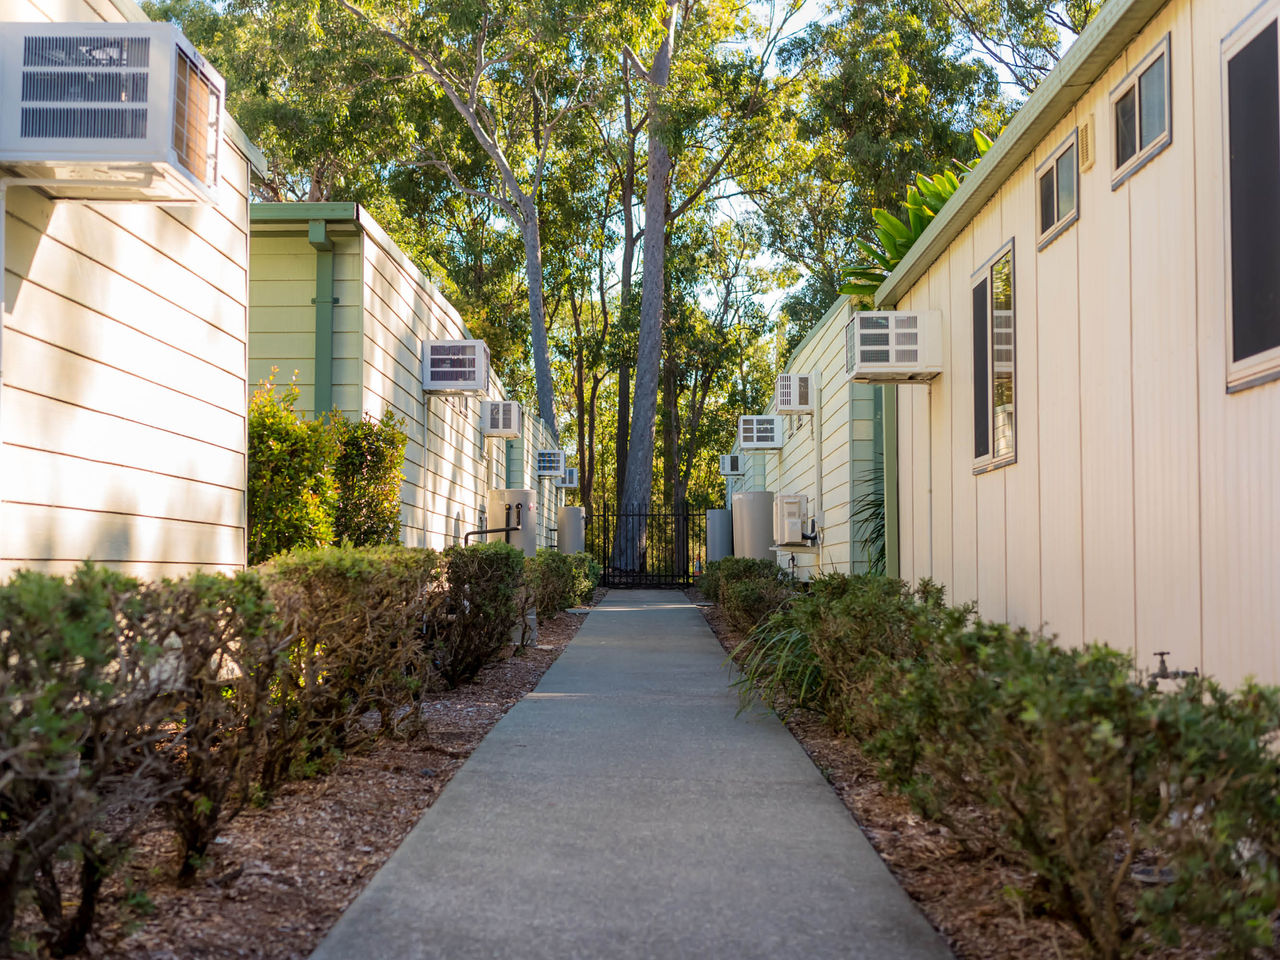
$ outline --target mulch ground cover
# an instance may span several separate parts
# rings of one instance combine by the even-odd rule
[[[486,666],[475,682],[427,698],[421,730],[405,740],[381,740],[362,753],[345,756],[331,772],[317,778],[284,785],[268,808],[249,808],[223,830],[193,886],[179,887],[174,880],[177,866],[173,834],[157,819],[144,831],[128,864],[113,877],[102,901],[103,923],[84,955],[115,960],[208,960],[227,958],[294,960],[307,957],[502,715],[532,690],[584,622],[585,614],[564,613],[539,623],[538,644]]]

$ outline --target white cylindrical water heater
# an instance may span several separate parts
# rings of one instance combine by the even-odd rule
[[[561,506],[557,512],[557,545],[560,553],[571,554],[585,552],[585,512],[583,507],[575,506]]]
[[[720,560],[733,555],[733,544],[732,509],[707,509],[707,562]]]
[[[773,508],[774,494],[770,492],[741,492],[733,494],[732,507],[733,555],[740,557],[750,557],[758,559],[774,559],[773,520]]]
[[[488,534],[486,538],[489,542],[505,541],[522,550],[527,557],[534,557],[537,547],[537,524],[535,491],[526,489],[491,489],[488,494],[487,513],[487,529],[519,526],[520,529]]]

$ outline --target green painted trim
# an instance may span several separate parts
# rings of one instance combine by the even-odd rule
[[[961,186],[876,292],[875,302],[878,309],[898,302],[976,216],[1060,120],[1085,93],[1168,0],[1106,0],[1096,18],[1074,42],[1051,73],[1039,85]],[[1095,117],[1095,124],[1107,124],[1111,118]]]
[[[898,578],[901,574],[900,549],[900,527],[897,386],[885,385],[880,388],[883,400],[884,489],[886,520],[886,575]]]
[[[505,467],[505,480],[507,489],[523,489],[523,438],[510,438],[505,441],[506,462]]]
[[[843,309],[850,299],[850,295],[840,295],[819,321],[814,324],[797,346],[791,353],[787,363],[784,367],[783,372],[790,372],[792,363],[818,334],[827,323]]]
[[[335,293],[333,240],[328,236],[325,220],[317,219],[308,222],[308,241],[316,252],[315,337],[315,374],[313,412],[317,419],[331,411],[333,404],[333,345]]]
[[[327,221],[358,222],[357,204],[349,202],[302,203],[286,202],[255,202],[250,204],[250,223],[307,222],[317,220]]]

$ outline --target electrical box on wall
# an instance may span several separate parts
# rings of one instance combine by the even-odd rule
[[[779,546],[808,546],[812,544],[804,537],[810,520],[808,508],[808,496],[801,494],[786,494],[777,496],[774,501],[774,541]]]
[[[14,168],[21,177],[73,181],[65,187],[43,186],[53,197],[187,203],[211,201],[217,189],[225,85],[223,79],[177,28],[167,23],[65,23],[6,23],[0,34],[0,163]]]
[[[882,383],[907,383],[931,380],[942,372],[941,313],[937,311],[902,312],[888,311],[854,312],[846,328],[846,371],[850,379],[859,382]]]

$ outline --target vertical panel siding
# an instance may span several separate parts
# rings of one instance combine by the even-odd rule
[[[87,557],[142,576],[180,575],[196,567],[232,571],[245,565],[245,434],[249,163],[229,139],[223,142],[222,182],[214,205],[194,207],[53,203],[22,187],[10,189],[3,280],[10,313],[5,324],[6,378],[0,403],[0,577],[23,566],[63,573]],[[126,19],[115,6],[68,0],[9,0],[3,19],[73,21]]]
[[[936,570],[958,600],[977,593],[984,615],[998,615],[1003,604],[1012,621],[1057,632],[1065,644],[1098,639],[1136,652],[1139,666],[1151,667],[1154,648],[1174,650],[1171,666],[1196,666],[1233,683],[1250,673],[1280,681],[1280,653],[1272,641],[1280,613],[1280,434],[1280,382],[1227,395],[1225,223],[1220,41],[1253,8],[1250,0],[1174,0],[1145,28],[903,300],[903,307],[944,309],[949,357],[925,435],[910,391],[900,391],[903,571],[914,577],[924,573],[917,531],[929,522],[929,502],[920,493],[931,441],[937,459],[943,434],[950,438],[949,467],[934,463],[932,543]],[[1018,464],[972,479],[968,272],[1014,236],[1018,320]],[[1168,32],[1171,37],[1173,143],[1113,192],[1109,90]],[[1036,248],[1034,163],[1048,155],[1079,120],[1093,115],[1098,162],[1080,177],[1079,221],[1039,253]],[[1003,238],[991,228],[991,208],[1002,210]],[[940,561],[946,536],[951,538],[950,571]],[[949,533],[937,530],[948,510],[939,502],[949,495]],[[950,474],[951,490],[937,480],[941,468]]]

